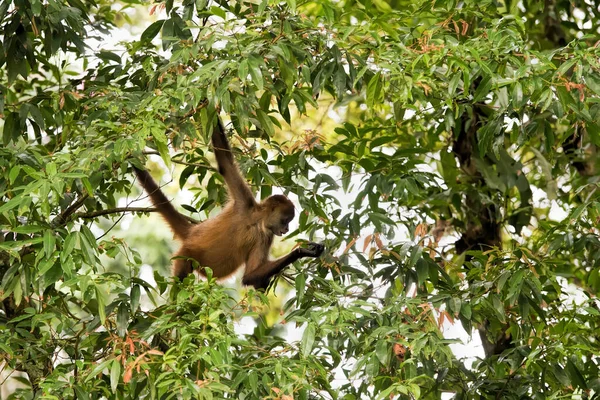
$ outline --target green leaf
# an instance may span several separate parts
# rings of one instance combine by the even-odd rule
[[[41,128],[39,129],[45,129],[45,125],[43,117],[39,109],[36,105],[32,104],[29,104],[29,114],[32,118],[35,123]]]
[[[472,316],[472,310],[470,304],[464,302],[462,303],[461,304],[460,313],[462,316],[468,320],[470,320]]]
[[[568,217],[568,220],[573,221],[578,221],[581,215],[589,206],[586,202],[574,208],[570,213]]]
[[[257,112],[257,118],[260,124],[260,126],[270,137],[274,136],[275,132],[273,124],[268,114],[263,111],[259,109],[255,112]]]
[[[46,173],[48,177],[51,177],[57,174],[57,168],[55,163],[51,162],[48,162],[45,167]]]
[[[129,310],[127,304],[124,302],[120,302],[117,313],[117,331],[119,336],[124,337],[127,333],[128,324],[129,320]]]
[[[479,151],[479,155],[482,159],[491,149],[492,145],[497,136],[501,135],[502,125],[502,120],[494,119],[489,122],[484,126],[480,129],[477,132]]]
[[[452,96],[454,95],[458,86],[460,82],[461,74],[459,73],[454,73],[450,79],[450,80],[448,84],[448,93],[451,97]]]
[[[163,22],[162,31],[162,46],[163,50],[167,50],[170,46],[171,44],[174,40],[174,23],[172,18],[169,18]]]
[[[21,204],[22,199],[22,195],[18,195],[11,199],[7,202],[0,206],[0,213],[2,213],[17,207]]]
[[[77,240],[77,235],[73,233],[69,233],[65,239],[65,240],[63,244],[63,248],[60,254],[61,262],[64,262],[71,254],[76,244]]]
[[[369,81],[367,88],[367,97],[366,95],[367,106],[370,108],[380,104],[383,102],[384,95],[383,90],[383,83],[381,73],[377,72]]]
[[[153,23],[145,29],[140,38],[141,42],[143,43],[147,43],[153,40],[163,27],[165,20],[159,20]]]
[[[102,50],[100,52],[95,55],[101,59],[107,61],[113,61],[120,65],[121,62],[121,57],[115,53],[110,51]]]
[[[41,276],[45,274],[54,266],[56,260],[47,258],[39,263],[37,272],[39,276]]]
[[[600,95],[600,78],[594,74],[590,73],[585,75],[585,82],[586,84],[596,95]]]
[[[268,4],[268,0],[261,0],[260,4],[257,11],[258,11],[258,15],[264,14],[263,13],[265,9]]]
[[[22,298],[23,293],[23,289],[21,281],[16,279],[14,282],[15,282],[12,294],[14,302],[17,306],[19,306],[23,297]]]
[[[505,109],[508,107],[509,101],[508,95],[508,91],[506,87],[502,87],[497,90],[496,95],[501,109]]]
[[[497,317],[501,323],[505,323],[505,311],[504,306],[501,300],[498,295],[494,294],[490,295],[492,301],[492,305]]]
[[[575,105],[576,101],[570,92],[563,86],[560,86],[556,87],[556,94],[560,101],[565,111],[565,112],[569,109],[571,105]]]
[[[555,73],[555,75],[560,76],[564,75],[567,71],[573,67],[579,60],[578,58],[572,58],[567,61],[561,64],[557,69]]]
[[[238,76],[241,82],[246,82],[248,75],[248,61],[247,59],[243,59],[239,64],[238,69]]]
[[[171,159],[168,147],[166,143],[167,142],[157,141],[155,143],[160,155],[162,160],[164,161],[168,168],[170,168],[171,164]]]
[[[585,390],[587,387],[586,381],[579,369],[571,360],[567,360],[566,369],[567,374],[571,381],[574,386]]]
[[[197,13],[198,12],[203,11],[207,6],[209,0],[195,0]]]
[[[78,385],[75,385],[74,388],[75,393],[78,400],[86,400],[90,399],[89,394],[85,389]]]
[[[104,369],[108,368],[108,366],[115,362],[114,360],[110,359],[111,360],[107,360],[100,362],[101,363],[95,365],[91,372],[85,377],[85,382],[88,382],[93,379],[97,377],[98,374],[102,373]]]
[[[132,286],[130,295],[131,307],[131,311],[132,313],[136,313],[138,309],[141,295],[141,290],[139,285],[136,284]]]
[[[309,323],[303,333],[301,344],[301,353],[306,357],[310,354],[314,344],[315,338],[316,329],[314,323]]]
[[[376,345],[376,349],[375,352],[379,360],[380,364],[387,366],[389,363],[390,356],[391,352],[391,347],[389,343],[387,341],[383,340],[378,340]]]
[[[296,277],[295,283],[296,293],[296,303],[299,308],[301,306],[304,295],[306,288],[305,286],[306,282],[306,273],[302,271]]]
[[[429,278],[429,267],[425,260],[419,257],[416,263],[416,269],[418,280],[418,284],[421,285]],[[421,256],[421,249],[416,245],[411,253],[411,259],[414,253],[416,258]]]
[[[54,232],[50,230],[46,230],[44,234],[43,244],[45,257],[48,258],[53,254],[55,247],[55,239]]]
[[[251,371],[248,375],[248,381],[249,385],[252,390],[253,393],[256,394],[258,393],[258,376],[256,372],[257,371]]]
[[[516,108],[520,108],[524,105],[523,102],[523,91],[521,83],[517,82],[513,87],[512,96],[513,107]]]
[[[4,124],[3,129],[3,144],[8,145],[12,141],[18,140],[20,133],[20,119],[16,113],[11,112],[7,112],[5,116]]]
[[[249,63],[249,71],[252,81],[256,87],[259,91],[263,90],[263,78],[260,65],[262,63],[255,57],[250,57],[248,61]]]
[[[395,226],[396,224],[397,223],[390,218],[380,213],[377,213],[373,212],[368,215],[369,219],[374,222],[377,223],[385,224],[391,226]]]
[[[120,360],[113,360],[110,371],[110,379],[111,389],[113,393],[116,393],[117,387],[120,379],[121,371],[121,365],[119,361]]]
[[[84,233],[78,232],[77,234],[79,239],[78,242],[82,251],[83,258],[88,265],[95,265],[96,261],[96,254],[95,241],[92,243],[90,243],[89,239]],[[82,226],[82,231],[87,227]]]
[[[486,76],[479,84],[477,87],[473,96],[473,102],[475,103],[480,101],[486,97],[490,92],[492,84],[492,81],[490,76]]]
[[[104,325],[106,321],[106,309],[105,311],[106,303],[106,297],[105,291],[100,288],[99,286],[95,286],[95,292],[97,303],[99,316],[101,324]]]
[[[181,207],[185,209],[187,211],[193,213],[197,213],[198,211],[193,207],[189,205],[185,204],[181,204]]]
[[[27,80],[29,70],[28,65],[26,59],[22,54],[27,52],[27,49],[23,47],[27,41],[24,39],[22,43],[18,43],[22,41],[12,40],[13,45],[5,53],[12,55],[6,58],[6,64],[8,72],[7,77],[10,84],[14,82],[18,75],[20,75]]]
[[[21,170],[20,166],[16,165],[12,167],[9,174],[9,181],[11,184],[15,184],[14,183],[19,174]]]
[[[453,297],[452,299],[451,297],[449,304],[451,312],[456,315],[460,313],[462,305],[462,303],[461,299],[457,297]]]
[[[27,234],[36,233],[44,230],[44,227],[40,226],[32,225],[22,225],[24,226],[20,226],[13,228],[9,228],[11,232],[18,233]]]
[[[550,201],[556,199],[558,190],[557,183],[554,178],[552,172],[552,167],[544,156],[537,148],[531,147],[530,149],[536,157],[546,180],[546,192]]]
[[[210,12],[214,15],[219,17],[223,19],[224,21],[227,17],[226,14],[226,10],[220,7],[215,6],[211,6],[210,8]]]
[[[404,108],[404,103],[398,101],[393,103],[393,109],[394,117],[397,123],[402,123],[404,119],[405,111],[406,113],[406,108]]]
[[[88,178],[82,178],[81,181],[85,188],[87,193],[89,196],[93,196],[94,195],[94,191]]]
[[[40,0],[31,0],[31,10],[34,16],[38,17],[41,15],[42,5]]]

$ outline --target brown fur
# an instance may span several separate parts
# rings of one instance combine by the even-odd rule
[[[194,263],[190,259],[196,260],[202,274],[204,267],[211,267],[214,277],[223,278],[232,274],[242,265],[247,265],[242,283],[259,288],[267,288],[272,277],[296,260],[305,257],[317,257],[324,251],[321,244],[311,243],[305,248],[297,248],[282,258],[275,260],[269,260],[269,251],[273,241],[273,236],[287,234],[289,222],[294,218],[294,207],[292,202],[283,195],[274,195],[257,204],[249,187],[240,174],[235,162],[221,122],[219,121],[213,129],[212,142],[219,169],[227,184],[230,200],[218,215],[197,225],[192,224],[174,208],[148,173],[134,168],[140,182],[150,197],[154,205],[163,216],[178,239],[182,241],[181,248],[174,254],[173,275],[182,279],[192,272]]]

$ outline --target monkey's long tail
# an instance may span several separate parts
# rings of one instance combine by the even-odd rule
[[[148,194],[152,202],[166,221],[177,238],[182,239],[186,238],[192,225],[190,221],[183,215],[177,211],[148,172],[137,168],[133,167],[135,173],[141,185]]]

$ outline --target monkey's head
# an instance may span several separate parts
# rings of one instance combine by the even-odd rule
[[[295,212],[293,203],[286,197],[282,195],[272,195],[263,202],[264,211],[266,216],[265,219],[265,225],[274,235],[281,236],[285,234],[289,231],[289,224],[292,220],[294,218]]]

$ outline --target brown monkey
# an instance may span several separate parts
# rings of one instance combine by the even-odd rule
[[[174,275],[182,279],[193,271],[193,263],[190,258],[197,261],[202,273],[202,267],[210,267],[215,278],[224,278],[234,273],[243,263],[246,267],[242,283],[260,289],[267,289],[272,277],[282,271],[286,266],[303,257],[319,257],[324,249],[323,245],[310,242],[306,248],[297,248],[285,256],[276,260],[269,260],[269,251],[272,244],[274,235],[280,236],[288,232],[288,226],[295,213],[293,203],[284,195],[274,195],[259,203],[255,199],[249,187],[242,177],[235,163],[222,123],[219,119],[212,132],[212,142],[220,174],[224,177],[230,199],[219,215],[197,224],[193,224],[174,208],[148,172],[134,168],[139,181],[149,195],[152,202],[168,223],[175,235],[182,243],[181,248],[176,252],[172,270]]]

